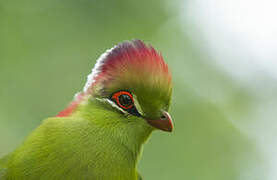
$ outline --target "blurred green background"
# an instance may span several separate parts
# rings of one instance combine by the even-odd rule
[[[76,92],[81,91],[96,60],[105,50],[124,40],[141,39],[151,44],[161,52],[169,65],[173,75],[174,88],[171,112],[175,125],[174,133],[155,132],[145,147],[143,155],[139,165],[140,172],[146,180],[166,180],[170,179],[203,180],[267,180],[268,163],[264,153],[256,142],[254,137],[243,128],[252,120],[249,115],[254,111],[260,100],[256,95],[250,92],[251,87],[232,77],[213,61],[213,56],[197,46],[193,37],[201,38],[201,32],[187,33],[194,31],[190,25],[194,23],[183,18],[182,13],[185,9],[187,1],[158,1],[150,0],[130,1],[126,0],[112,1],[81,0],[77,1],[69,0],[16,0],[12,1],[0,0],[0,157],[19,146],[27,135],[39,125],[44,118],[54,116],[70,102]],[[185,8],[180,10],[180,5]]]

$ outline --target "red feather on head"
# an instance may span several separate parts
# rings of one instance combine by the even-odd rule
[[[148,46],[140,40],[135,40],[131,41],[126,41],[117,45],[112,48],[108,50],[100,56],[92,70],[92,72],[88,77],[87,82],[84,88],[83,92],[79,93],[75,96],[75,100],[64,110],[60,112],[57,116],[59,117],[68,116],[76,109],[83,98],[87,95],[94,95],[97,91],[101,91],[106,87],[116,82],[121,81],[127,78],[131,78],[137,79],[141,78],[140,81],[146,81],[150,78],[156,78],[156,81],[163,84],[169,88],[171,87],[171,75],[168,69],[167,65],[164,61],[162,55],[158,52],[151,46]]]
[[[111,49],[106,51],[103,55],[101,55],[96,64],[92,72],[89,76],[85,87],[83,92],[90,94],[94,94],[93,89],[99,84],[105,85],[105,83],[111,83],[116,78],[125,78],[121,75],[126,71],[135,72],[141,72],[136,75],[143,75],[140,73],[147,72],[150,74],[154,72],[156,75],[160,75],[165,76],[168,82],[169,84],[171,81],[171,75],[169,72],[167,64],[165,63],[161,54],[155,50],[152,46],[148,46],[144,44],[141,40],[134,40],[130,42],[128,41],[122,42],[124,43],[119,44]]]

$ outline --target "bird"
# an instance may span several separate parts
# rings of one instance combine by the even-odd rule
[[[87,77],[87,81],[82,91],[76,94],[70,104],[63,110],[52,117],[43,120],[41,124],[25,139],[23,143],[12,152],[3,157],[0,161],[0,179],[7,180],[138,180],[142,179],[137,169],[137,165],[142,153],[143,146],[154,130],[160,130],[171,133],[173,129],[173,121],[168,111],[170,106],[173,86],[171,73],[163,58],[162,54],[150,45],[139,39],[121,42],[101,55],[98,59],[92,71]]]

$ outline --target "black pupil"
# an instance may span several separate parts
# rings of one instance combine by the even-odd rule
[[[119,98],[119,103],[123,106],[127,107],[131,105],[132,105],[133,102],[132,101],[131,97],[128,95],[124,94],[122,95],[121,95],[117,98]]]

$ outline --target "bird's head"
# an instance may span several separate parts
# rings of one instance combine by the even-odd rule
[[[96,99],[104,101],[114,108],[119,114],[127,115],[126,118],[131,117],[139,119],[144,121],[152,127],[171,132],[173,128],[172,120],[168,112],[172,91],[171,75],[166,64],[163,59],[162,55],[151,46],[147,46],[141,40],[135,40],[130,42],[124,42],[115,46],[101,55],[88,78],[87,82],[83,91],[81,97],[88,95]]]

